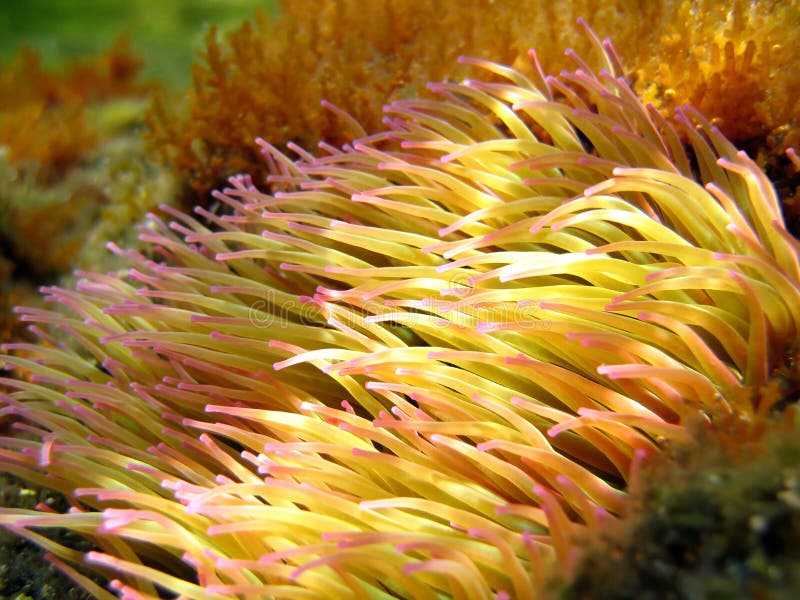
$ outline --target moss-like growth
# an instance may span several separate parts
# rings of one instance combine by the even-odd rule
[[[617,599],[673,599],[708,598],[731,600],[740,598],[785,599],[800,597],[800,441],[795,425],[769,427],[770,434],[726,431],[724,436],[696,427],[694,444],[673,448],[647,468],[632,494],[632,513],[610,527],[607,536],[587,549],[577,576],[559,595],[564,599],[594,598]]]

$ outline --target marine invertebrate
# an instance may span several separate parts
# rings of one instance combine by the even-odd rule
[[[17,417],[20,435],[0,438],[3,469],[65,493],[74,506],[70,514],[0,509],[1,525],[44,546],[62,568],[102,598],[112,596],[74,570],[81,554],[46,539],[40,528],[68,527],[98,544],[85,562],[116,575],[111,588],[128,596],[154,597],[157,586],[190,598],[457,597],[530,597],[553,569],[568,575],[575,558],[574,536],[624,512],[626,487],[646,458],[687,437],[685,420],[703,413],[758,420],[778,402],[770,375],[797,348],[800,283],[798,245],[785,230],[775,192],[764,174],[697,112],[683,107],[674,126],[632,93],[612,47],[589,34],[603,69],[596,72],[578,58],[579,69],[546,78],[534,57],[531,79],[511,68],[478,59],[462,60],[489,77],[429,85],[437,99],[402,100],[387,106],[384,130],[339,148],[323,142],[317,157],[294,145],[295,162],[263,140],[260,144],[271,173],[269,192],[240,175],[215,196],[226,209],[222,217],[199,207],[199,220],[166,207],[171,224],[152,215],[141,236],[162,260],[110,246],[133,263],[126,277],[84,273],[75,291],[48,287],[47,296],[74,314],[21,308],[22,320],[65,332],[79,350],[38,328],[47,345],[7,344],[6,350],[32,354],[5,358],[25,376],[4,379],[3,414]]]
[[[646,4],[617,1],[466,0],[443,11],[441,3],[425,0],[372,2],[370,19],[363,18],[363,4],[354,0],[337,0],[325,3],[296,1],[282,3],[275,19],[261,13],[220,41],[212,29],[202,59],[193,70],[194,83],[180,108],[168,108],[163,104],[149,115],[154,147],[201,198],[228,175],[245,171],[259,176],[265,173],[258,149],[252,142],[254,130],[280,148],[289,140],[306,146],[321,139],[336,145],[358,136],[359,129],[319,105],[325,99],[349,113],[369,134],[381,130],[381,105],[394,100],[422,96],[428,81],[459,80],[466,72],[455,63],[458,54],[487,58],[513,66],[532,76],[525,54],[534,46],[547,73],[572,66],[562,53],[567,47],[584,56],[591,47],[572,25],[576,17],[591,14],[595,30],[612,35],[624,52],[635,91],[670,119],[681,105],[692,104],[722,129],[723,134],[777,170],[785,149],[798,143],[796,115],[800,112],[800,49],[786,41],[800,37],[800,9],[797,2],[666,0]]]

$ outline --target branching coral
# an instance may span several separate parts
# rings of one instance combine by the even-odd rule
[[[152,215],[141,236],[163,260],[110,246],[133,263],[127,277],[84,273],[75,291],[48,287],[48,297],[74,314],[21,308],[22,319],[33,324],[47,345],[8,344],[8,364],[22,376],[4,379],[3,414],[16,416],[18,435],[1,438],[3,469],[66,494],[74,506],[69,514],[3,509],[0,524],[44,546],[56,562],[100,598],[112,597],[73,569],[83,556],[44,537],[42,528],[66,527],[95,541],[85,563],[117,575],[111,587],[126,597],[155,598],[158,586],[188,598],[531,598],[554,570],[567,577],[576,562],[576,537],[625,512],[627,486],[648,457],[687,439],[686,419],[720,414],[741,421],[762,419],[779,400],[770,377],[796,349],[800,319],[800,251],[784,227],[776,194],[764,174],[696,111],[683,107],[672,124],[633,95],[611,46],[590,36],[604,66],[596,73],[579,59],[579,70],[545,78],[534,55],[530,79],[513,69],[478,59],[461,61],[485,77],[429,86],[436,99],[401,100],[386,107],[385,129],[341,149],[323,143],[317,158],[295,146],[296,162],[260,141],[271,174],[269,194],[241,175],[215,197],[228,209],[223,217],[198,207],[199,220],[169,209],[170,225]],[[69,335],[79,352],[44,330],[49,326]]]
[[[155,146],[201,195],[228,174],[244,171],[264,173],[252,139],[254,130],[279,147],[290,140],[306,145],[322,139],[335,144],[358,137],[359,127],[320,106],[323,99],[349,113],[369,134],[381,130],[381,106],[388,101],[419,96],[428,80],[459,79],[465,71],[454,67],[457,55],[484,57],[515,66],[531,76],[526,57],[527,48],[536,46],[545,69],[552,73],[570,65],[563,57],[565,47],[585,56],[590,46],[572,25],[576,17],[592,15],[592,24],[600,33],[613,35],[634,76],[634,89],[669,118],[684,104],[691,103],[722,128],[723,134],[774,161],[798,139],[796,116],[800,110],[800,47],[790,41],[800,38],[800,9],[796,1],[732,2],[674,0],[646,3],[596,1],[544,2],[537,0],[467,0],[451,6],[428,0],[371,2],[369,18],[364,18],[363,2],[344,0],[320,3],[296,1],[281,3],[280,16],[273,20],[261,15],[221,42],[210,32],[203,61],[195,66],[193,87],[181,109],[167,110],[162,104],[150,117]]]

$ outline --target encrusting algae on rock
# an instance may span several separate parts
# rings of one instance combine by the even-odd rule
[[[774,419],[760,436],[740,423],[727,430],[719,422],[713,430],[692,426],[693,444],[673,447],[649,466],[645,477],[630,490],[628,513],[597,539],[588,540],[577,574],[556,595],[562,600],[585,598],[709,598],[735,600],[742,598],[793,598],[800,588],[800,551],[796,543],[800,535],[800,452],[796,423]]]
[[[482,59],[461,59],[472,75],[461,83],[431,83],[431,98],[398,100],[385,107],[384,127],[339,148],[323,141],[316,156],[291,143],[295,161],[264,140],[258,142],[270,173],[267,187],[242,174],[214,197],[225,207],[221,216],[199,206],[196,219],[168,207],[169,225],[152,214],[140,234],[159,260],[110,245],[132,265],[126,277],[83,272],[75,290],[48,287],[47,298],[69,312],[19,309],[45,344],[7,344],[5,362],[19,377],[4,377],[3,416],[15,418],[16,434],[0,438],[0,457],[7,472],[65,493],[72,511],[0,509],[0,525],[45,547],[53,561],[99,598],[115,597],[77,571],[76,564],[112,574],[111,590],[125,597],[154,598],[165,591],[189,598],[533,598],[556,576],[569,579],[579,565],[581,537],[597,535],[627,511],[627,485],[662,450],[691,441],[690,423],[700,420],[709,430],[728,422],[764,425],[783,405],[774,378],[794,378],[800,316],[800,245],[786,230],[775,191],[765,174],[696,110],[681,106],[669,121],[634,95],[612,46],[589,33],[597,70],[576,56],[577,69],[546,77],[534,53],[528,74]],[[98,546],[85,556],[44,536],[56,526],[80,533]]]

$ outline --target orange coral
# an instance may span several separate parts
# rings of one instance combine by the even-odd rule
[[[800,48],[785,41],[800,37],[800,11],[797,1],[729,2],[726,6],[712,0],[664,0],[658,3],[588,0],[557,2],[506,0],[466,0],[448,5],[428,0],[374,1],[367,12],[359,0],[303,1],[281,2],[281,16],[271,20],[262,13],[220,42],[214,30],[208,34],[206,51],[194,70],[194,84],[181,111],[170,111],[160,103],[149,117],[154,145],[201,195],[231,172],[262,172],[261,161],[252,140],[258,134],[279,145],[292,141],[307,145],[322,140],[339,144],[357,133],[350,120],[320,106],[324,99],[351,115],[369,131],[376,130],[382,116],[379,108],[388,101],[420,94],[427,81],[461,77],[456,61],[458,55],[485,57],[527,70],[527,48],[536,47],[546,71],[575,65],[561,53],[571,46],[577,54],[590,55],[592,49],[573,24],[577,16],[591,16],[592,26],[603,35],[612,35],[627,58],[636,91],[669,114],[681,103],[692,103],[718,122],[724,133],[740,144],[755,138],[763,147],[766,136],[782,126],[796,137],[795,116],[800,106]],[[779,143],[769,144],[772,152],[783,151],[790,136],[783,135]]]
[[[144,94],[153,87],[136,83],[136,77],[141,66],[141,60],[132,53],[127,38],[121,37],[104,53],[91,59],[76,63],[60,71],[45,69],[38,51],[24,47],[7,65],[0,64],[0,146],[5,146],[7,160],[13,165],[34,164],[38,167],[40,180],[50,181],[61,176],[76,161],[103,138],[86,118],[86,105],[115,97]]]
[[[74,268],[91,248],[91,235],[107,220],[105,214],[126,201],[128,197],[115,198],[116,206],[108,206],[107,192],[128,183],[132,177],[119,177],[120,185],[109,185],[109,176],[102,176],[100,165],[113,165],[116,161],[113,150],[104,145],[102,161],[94,151],[119,135],[124,124],[119,116],[132,111],[139,115],[143,107],[136,107],[132,97],[143,97],[153,89],[153,85],[137,83],[141,61],[132,51],[126,37],[121,37],[104,53],[52,69],[45,66],[39,53],[31,48],[22,48],[14,58],[0,66],[0,341],[21,336],[24,329],[10,313],[11,306],[28,301],[35,285]]]
[[[798,141],[795,121],[799,110],[800,81],[799,74],[800,49],[795,42],[800,32],[800,8],[797,2],[740,2],[726,3],[685,1],[678,5],[673,23],[667,24],[659,37],[660,45],[658,54],[642,65],[638,72],[639,82],[637,89],[645,101],[652,101],[668,109],[688,102],[713,118],[729,137],[741,143],[764,135],[783,125],[792,124],[794,143]]]

